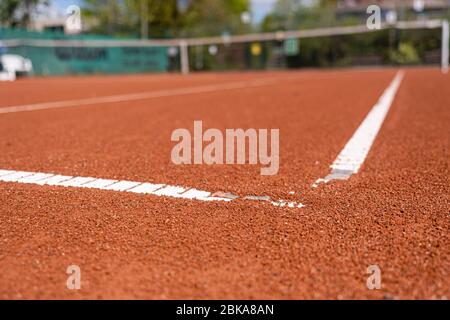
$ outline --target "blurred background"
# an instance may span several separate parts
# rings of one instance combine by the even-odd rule
[[[199,71],[249,70],[400,65],[424,65],[439,64],[441,60],[442,31],[440,27],[427,28],[425,22],[450,18],[450,0],[387,0],[383,1],[349,0],[59,0],[0,0],[0,53],[4,57],[1,68],[7,69],[6,55],[16,55],[32,63],[32,71],[24,69],[16,71],[38,75],[156,72],[180,72],[184,68],[192,72]],[[366,9],[373,4],[379,5],[381,22],[388,24],[379,30],[362,30],[370,15]],[[402,29],[395,26],[400,21],[420,21],[420,27]],[[288,31],[302,31],[320,30],[303,37]],[[178,39],[190,39],[185,47]],[[347,32],[347,27],[355,26],[354,32]]]

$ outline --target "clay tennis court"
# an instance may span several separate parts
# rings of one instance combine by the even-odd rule
[[[398,68],[328,71],[262,72],[180,75],[148,75],[34,78],[0,85],[0,297],[4,299],[88,298],[189,299],[405,299],[416,298],[441,299],[449,297],[450,277],[449,237],[450,79],[436,68],[406,68],[387,115],[359,171],[346,180],[334,180],[313,186],[316,181],[330,174],[330,166],[397,75]],[[278,128],[280,132],[280,167],[277,175],[261,176],[259,165],[174,165],[171,161],[171,132],[178,128],[192,129],[194,120],[202,120],[204,128]],[[105,179],[161,185],[162,194],[152,194],[102,189],[78,186],[37,184],[26,179],[41,174],[42,179],[56,175]],[[203,191],[219,199],[233,194],[232,200],[205,201],[180,196],[167,185]],[[368,265],[379,265],[382,273],[382,290],[367,290]],[[81,290],[68,290],[66,268],[74,264],[81,267]]]

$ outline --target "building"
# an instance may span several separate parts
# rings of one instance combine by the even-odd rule
[[[350,18],[365,19],[367,15],[366,11],[368,6],[376,4],[380,6],[383,18],[390,11],[396,11],[399,20],[412,19],[428,19],[439,18],[450,15],[450,0],[337,0],[337,14],[338,18]]]

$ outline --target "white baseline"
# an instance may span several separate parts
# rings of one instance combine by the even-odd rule
[[[404,71],[398,71],[395,77],[366,117],[334,161],[330,166],[331,172],[324,178],[318,178],[312,187],[317,187],[319,183],[326,183],[334,179],[346,180],[353,174],[357,173],[365,160],[379,131],[390,108],[404,76]]]
[[[38,103],[4,107],[0,108],[0,114],[13,113],[31,111],[62,108],[102,104],[125,102],[143,100],[155,98],[176,96],[203,93],[207,93],[227,90],[251,88],[274,84],[278,81],[274,79],[258,79],[254,80],[244,81],[213,85],[208,85],[161,90],[146,92],[128,94],[79,99],[60,101]]]
[[[216,192],[214,193],[193,188],[187,188],[179,186],[122,180],[105,179],[90,177],[80,177],[63,175],[48,173],[8,170],[0,170],[0,181],[40,185],[96,189],[121,192],[127,192],[184,199],[204,201],[219,201],[228,202],[239,198],[250,201],[265,202],[277,207],[300,208],[304,206],[302,203],[283,200],[273,201],[267,196],[255,196],[253,195],[241,197],[225,192]]]

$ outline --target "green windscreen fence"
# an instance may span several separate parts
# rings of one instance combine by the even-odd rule
[[[344,26],[330,28],[297,30],[256,34],[230,36],[229,40],[223,37],[178,39],[146,42],[136,41],[125,41],[110,37],[94,35],[77,35],[71,36],[55,32],[32,32],[15,29],[0,29],[0,51],[2,39],[9,40],[13,39],[30,40],[15,46],[9,41],[8,52],[19,54],[32,60],[35,74],[42,75],[101,73],[171,72],[190,71],[254,70],[324,67],[322,68],[367,66],[418,65],[439,65],[442,59],[442,20],[437,20],[400,21],[395,25],[385,25],[379,30],[369,30],[366,25]],[[78,40],[77,44],[69,43],[56,40]],[[38,40],[54,40],[45,43]]]
[[[146,72],[166,72],[168,68],[167,46],[115,46],[115,40],[109,37],[85,35],[68,36],[62,33],[48,32],[31,32],[23,30],[11,29],[0,29],[0,48],[1,46],[1,40],[9,40],[13,39],[28,40],[81,40],[89,43],[88,46],[79,45],[77,46],[53,46],[25,45],[10,46],[1,50],[6,53],[20,55],[31,60],[33,64],[33,72],[37,75],[91,74],[143,73]],[[100,40],[98,47],[95,42]],[[109,45],[104,45],[106,39]]]

